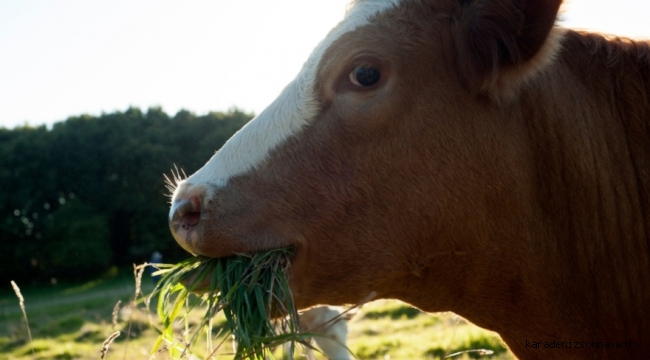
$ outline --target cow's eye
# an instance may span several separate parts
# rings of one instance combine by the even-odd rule
[[[349,75],[349,79],[351,83],[357,86],[363,87],[367,87],[376,84],[379,80],[381,75],[379,70],[375,68],[367,66],[359,66],[352,70]]]

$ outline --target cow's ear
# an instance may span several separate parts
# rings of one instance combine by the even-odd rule
[[[559,47],[560,32],[554,26],[562,0],[459,0],[461,6],[457,19],[457,27],[455,33],[455,41],[458,59],[459,72],[473,90],[480,92],[510,92],[529,77],[552,60]]]

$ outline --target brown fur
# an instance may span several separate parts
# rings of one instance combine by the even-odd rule
[[[218,190],[198,229],[201,241],[196,250],[204,255],[218,256],[292,245],[297,249],[291,270],[291,284],[298,306],[353,303],[375,290],[380,298],[398,298],[427,311],[453,311],[486,328],[499,332],[512,351],[521,358],[644,358],[647,354],[650,335],[650,61],[648,43],[605,39],[600,36],[567,31],[561,41],[547,39],[560,1],[433,0],[409,1],[335,43],[320,64],[317,87],[321,109],[318,118],[302,132],[275,150],[262,167],[231,180],[226,187]],[[639,347],[623,349],[527,349],[525,340],[547,342],[627,341]],[[358,61],[375,64],[383,73],[380,85],[359,91],[344,80]],[[484,87],[487,80],[507,85]]]

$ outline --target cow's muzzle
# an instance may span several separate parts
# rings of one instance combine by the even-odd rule
[[[202,211],[201,206],[201,200],[199,196],[195,195],[185,198],[176,198],[172,203],[169,216],[169,225],[173,236],[180,246],[192,254],[196,254],[195,248],[197,244],[198,238],[197,228],[200,224]]]

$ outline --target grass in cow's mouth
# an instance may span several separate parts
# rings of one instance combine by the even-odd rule
[[[235,358],[263,359],[271,354],[269,348],[291,341],[291,352],[297,342],[303,343],[311,335],[299,332],[298,316],[286,278],[291,250],[285,249],[277,249],[251,255],[242,255],[220,259],[197,257],[188,259],[175,265],[156,265],[162,278],[148,299],[148,303],[157,293],[158,297],[157,313],[162,323],[161,333],[152,350],[153,354],[167,347],[172,358],[178,358],[186,355],[202,333],[207,336],[207,354],[213,354],[222,344],[212,347],[211,320],[219,311],[223,311],[229,328],[237,343]],[[200,324],[190,330],[185,317],[191,308],[202,304],[206,305],[206,311]],[[172,327],[175,322],[184,322],[185,330],[182,337],[175,337]],[[198,290],[205,290],[198,301],[191,301],[190,294]],[[279,319],[280,326],[273,319]]]

